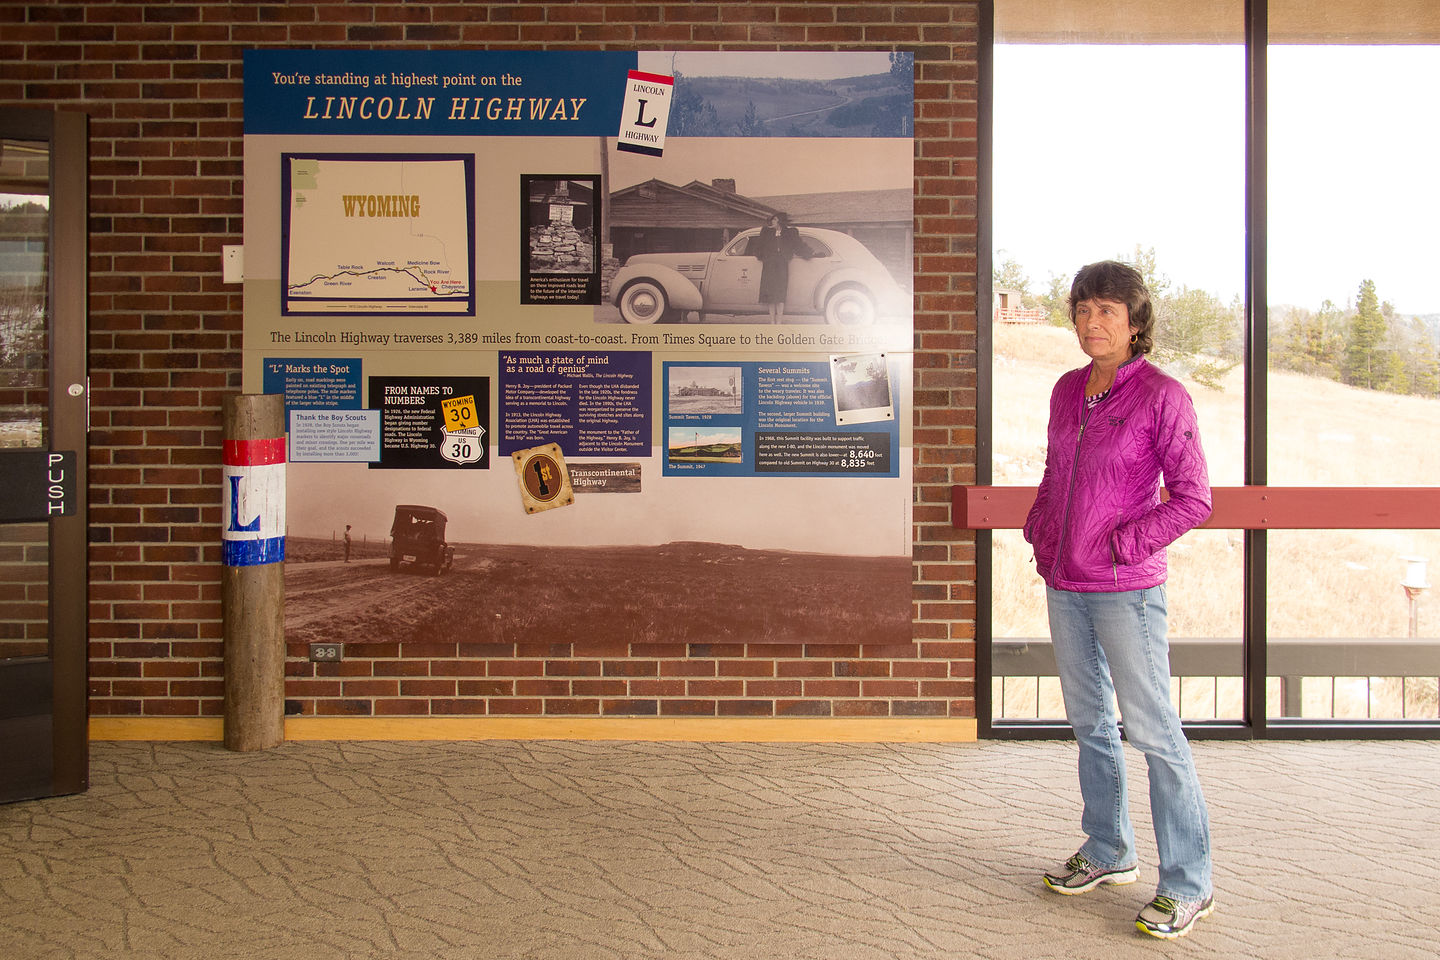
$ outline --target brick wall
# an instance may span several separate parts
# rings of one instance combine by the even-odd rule
[[[916,52],[914,643],[895,647],[645,644],[598,648],[583,643],[503,644],[472,651],[439,641],[417,657],[350,644],[342,664],[313,665],[292,648],[287,693],[292,711],[318,715],[554,715],[974,717],[974,540],[949,528],[949,486],[974,480],[975,382],[977,3],[279,3],[173,4],[56,2],[0,4],[0,104],[83,110],[91,116],[89,360],[92,386],[90,557],[92,715],[202,717],[220,715],[222,688],[219,570],[221,397],[241,384],[241,298],[238,287],[221,285],[220,246],[242,243],[242,50],[252,47],[619,49],[907,49]]]
[[[0,659],[44,655],[47,648],[48,612],[46,601],[49,552],[46,524],[40,523],[7,523],[0,526]]]

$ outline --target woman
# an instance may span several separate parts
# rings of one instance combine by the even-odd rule
[[[792,258],[803,253],[805,248],[797,230],[789,224],[788,214],[780,213],[770,217],[765,226],[751,243],[750,252],[762,262],[758,300],[767,305],[771,324],[783,322],[785,301],[788,285],[789,263]]]
[[[1183,385],[1148,363],[1154,324],[1149,294],[1139,273],[1128,265],[1107,261],[1082,267],[1071,286],[1070,313],[1080,345],[1091,363],[1062,375],[1051,395],[1047,461],[1037,498],[1023,529],[1046,587],[1050,627],[1066,712],[1078,743],[1084,841],[1077,853],[1042,880],[1053,891],[1071,896],[1104,884],[1127,884],[1138,878],[1137,857],[1128,807],[1120,733],[1112,702],[1117,700],[1126,738],[1147,756],[1151,808],[1160,863],[1156,896],[1135,918],[1140,931],[1165,939],[1187,935],[1197,920],[1213,911],[1208,815],[1190,751],[1171,700],[1166,629],[1166,546],[1210,516],[1211,495],[1193,404]],[[1169,499],[1159,496],[1162,476]]]

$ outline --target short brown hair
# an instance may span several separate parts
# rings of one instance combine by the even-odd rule
[[[1101,261],[1083,266],[1075,275],[1069,296],[1069,314],[1073,325],[1076,319],[1076,304],[1089,299],[1103,299],[1124,303],[1127,307],[1130,324],[1137,329],[1130,354],[1148,354],[1153,349],[1154,316],[1149,292],[1139,271],[1127,264],[1116,261]]]

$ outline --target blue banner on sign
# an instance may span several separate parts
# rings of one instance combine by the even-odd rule
[[[223,563],[228,566],[246,566],[282,562],[285,558],[285,537],[243,540],[222,540]]]
[[[649,352],[564,353],[543,351],[528,352],[499,352],[501,410],[499,449],[501,456],[547,443],[557,443],[566,456],[649,456],[651,446],[651,356]]]
[[[614,136],[619,127],[627,74],[637,65],[636,53],[591,51],[479,51],[251,50],[244,54],[245,134],[555,136]]]
[[[293,408],[314,409],[361,409],[360,385],[362,362],[360,358],[266,358],[263,362],[263,392],[267,394],[284,394],[286,411]]]
[[[834,361],[782,360],[767,362],[669,362],[663,363],[665,476],[897,477],[901,451],[898,423],[892,412],[898,402],[881,354],[856,357],[871,362],[864,379],[837,385]],[[850,398],[863,383],[864,409],[872,412],[866,421],[846,422]]]

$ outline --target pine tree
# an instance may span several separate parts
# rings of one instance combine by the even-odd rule
[[[758,119],[757,109],[753,100],[747,101],[747,106],[742,119],[739,123],[737,128],[740,135],[749,137],[766,135],[765,124]]]
[[[1156,340],[1153,357],[1161,364],[1178,363],[1187,369],[1191,378],[1214,389],[1222,389],[1223,376],[1240,363],[1235,341],[1244,307],[1238,304],[1228,308],[1214,296],[1202,290],[1181,286],[1175,294],[1158,299],[1153,305],[1156,315]]]
[[[721,134],[720,123],[716,108],[695,90],[695,84],[687,82],[688,78],[678,71],[673,71],[674,89],[670,114],[667,125],[667,136],[717,136]]]
[[[1153,302],[1157,302],[1164,298],[1170,286],[1170,279],[1159,272],[1155,248],[1151,246],[1145,249],[1137,243],[1128,261],[1123,255],[1117,259],[1128,262],[1141,274]]]
[[[1372,280],[1366,279],[1361,282],[1358,293],[1356,311],[1350,322],[1345,357],[1345,382],[1369,389],[1382,389],[1388,379],[1389,368],[1383,355],[1382,344],[1386,336],[1387,324]]]
[[[1421,396],[1440,398],[1440,348],[1427,336],[1424,349],[1418,360],[1416,373],[1412,381],[1412,391]]]

